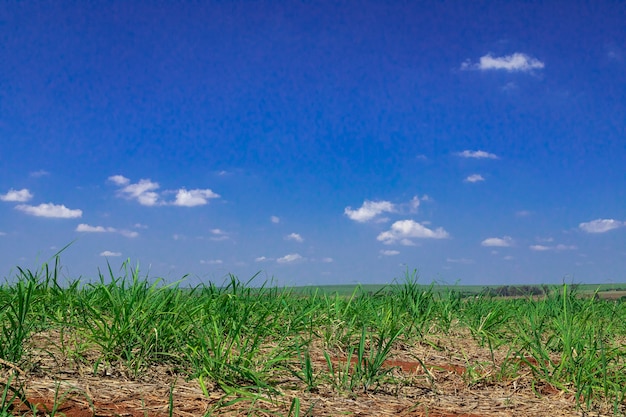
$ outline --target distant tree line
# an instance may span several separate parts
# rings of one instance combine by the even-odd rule
[[[549,285],[522,285],[518,286],[508,285],[493,287],[484,287],[481,293],[482,295],[498,297],[534,296],[539,296],[548,294],[550,291]],[[574,284],[569,287],[575,291],[578,284]]]

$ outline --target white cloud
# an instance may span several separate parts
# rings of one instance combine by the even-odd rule
[[[481,176],[483,175],[477,174],[473,174],[464,179],[465,182],[474,183],[484,181],[484,177]]]
[[[626,222],[621,221],[612,219],[598,219],[588,222],[584,222],[579,224],[579,228],[584,231],[588,233],[603,233],[615,229],[626,226]]]
[[[80,218],[82,215],[82,210],[78,209],[69,209],[63,205],[57,205],[49,203],[36,206],[28,205],[19,205],[15,207],[16,209],[37,217],[58,218]]]
[[[294,262],[300,260],[304,259],[303,258],[300,254],[296,253],[292,253],[294,254],[289,254],[277,259],[276,262],[279,263],[289,263]]]
[[[255,262],[263,262],[271,260],[272,259],[269,259],[264,256],[260,256],[260,257],[255,258]]]
[[[208,200],[221,197],[210,189],[196,189],[188,190],[185,188],[181,188],[175,191],[166,191],[163,193],[176,193],[175,201],[169,202],[162,201],[161,197],[157,191],[160,187],[159,183],[151,181],[150,179],[141,179],[136,183],[131,183],[129,179],[121,175],[115,175],[108,177],[109,181],[121,187],[118,191],[119,195],[124,196],[125,198],[137,200],[141,205],[148,206],[164,205],[168,204],[183,207],[193,207],[208,204]]]
[[[430,229],[419,223],[409,219],[394,222],[389,230],[378,235],[377,239],[385,244],[390,244],[399,242],[405,245],[411,245],[414,243],[409,239],[414,238],[426,238],[441,239],[449,237],[449,234],[444,229],[440,227],[434,230]]]
[[[122,187],[119,191],[119,193],[127,198],[137,200],[141,205],[152,206],[159,204],[159,195],[154,191],[160,188],[159,184],[148,179],[142,179],[136,183],[132,183],[126,178],[120,175],[110,176],[109,180]]]
[[[187,190],[182,188],[177,191],[176,200],[171,204],[178,206],[191,207],[208,204],[209,199],[219,198],[220,196],[209,189],[197,189]]]
[[[448,258],[447,257],[446,262],[451,263],[466,264],[466,265],[470,264],[474,264],[475,262],[474,260],[465,258],[456,258],[458,259],[452,258]]]
[[[292,233],[286,236],[285,235],[285,240],[290,240],[302,243],[305,240],[297,233]]]
[[[94,233],[118,233],[126,237],[130,238],[134,238],[138,236],[138,232],[121,229],[121,230],[111,227],[96,226],[92,226],[88,224],[81,223],[76,227],[75,231],[79,232]]]
[[[223,264],[223,261],[219,259],[215,259],[213,260],[201,260],[200,262],[201,264],[210,265],[219,265]]]
[[[40,170],[36,171],[30,172],[29,176],[35,178],[39,178],[41,177],[50,175],[50,173],[44,170]]]
[[[512,238],[508,236],[505,236],[501,238],[495,237],[488,238],[482,241],[481,244],[482,246],[491,247],[508,247],[513,246],[514,242]]]
[[[109,232],[113,232],[116,230],[110,227],[106,228],[102,226],[92,226],[87,224],[83,224],[81,223],[76,227],[75,231],[80,232],[93,232],[98,233]]]
[[[394,204],[388,201],[373,201],[365,200],[363,204],[359,209],[353,210],[350,206],[345,208],[344,213],[346,215],[352,220],[359,222],[366,222],[371,220],[381,213],[388,212],[393,212],[396,210]]]
[[[28,189],[24,189],[18,190],[11,189],[5,194],[0,195],[0,200],[8,202],[25,202],[31,200],[33,196]]]
[[[226,232],[218,228],[215,228],[210,231],[213,236],[209,238],[211,239],[209,240],[216,241],[222,241],[229,240],[230,238]]]
[[[461,70],[479,70],[483,71],[488,70],[504,70],[510,72],[530,72],[536,69],[543,69],[546,65],[537,59],[523,53],[517,53],[499,57],[495,57],[491,54],[488,54],[481,57],[479,63],[473,63],[469,60],[464,62],[461,66]]]
[[[107,257],[117,257],[121,256],[121,252],[116,252],[108,251],[108,250],[100,253],[100,256]]]
[[[420,200],[418,196],[414,196],[409,202],[409,206],[410,210],[412,213],[417,212],[418,209],[420,205]],[[426,196],[425,196],[426,198],[428,197]]]
[[[456,154],[458,155],[458,156],[466,158],[483,159],[499,159],[499,157],[495,154],[480,150],[475,151],[465,150]]]
[[[127,178],[121,175],[114,175],[109,177],[108,176],[108,180],[116,184],[117,185],[122,186],[126,185],[130,183],[130,180]]]
[[[529,246],[530,249],[534,251],[552,251],[550,250],[558,251],[571,250],[575,250],[578,248],[574,245],[570,245],[558,244],[554,246],[550,246],[538,244],[534,245]]]
[[[271,222],[275,224],[281,223],[280,222],[280,218],[276,216],[271,216],[270,219]]]
[[[334,262],[334,259],[331,257],[326,257],[321,259],[321,262],[326,263],[330,263]]]
[[[400,252],[396,250],[380,250],[380,254],[386,256],[394,256],[400,254]]]

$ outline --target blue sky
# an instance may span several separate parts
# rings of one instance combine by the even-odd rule
[[[126,259],[151,276],[175,280],[189,273],[189,282],[220,281],[230,272],[245,280],[257,273],[281,285],[391,282],[408,268],[418,270],[423,281],[471,284],[558,283],[564,280],[580,282],[625,282],[626,276],[626,8],[621,1],[514,2],[459,1],[389,2],[376,1],[316,2],[239,1],[225,2],[43,2],[5,2],[0,11],[0,277],[11,277],[16,267],[35,268],[71,241],[61,258],[64,276],[92,278],[109,262],[116,271]]]

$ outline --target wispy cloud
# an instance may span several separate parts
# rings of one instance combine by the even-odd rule
[[[360,208],[354,210],[349,206],[345,208],[344,213],[346,215],[352,220],[363,223],[371,220],[380,214],[387,212],[394,212],[396,209],[394,204],[388,201],[373,201],[365,200],[363,204]]]
[[[276,262],[282,264],[295,262],[304,259],[300,254],[296,253],[291,253],[293,254],[288,254],[284,256],[277,259]]]
[[[576,250],[577,246],[573,245],[569,245],[559,244],[552,246],[543,245],[539,244],[534,244],[536,245],[530,245],[529,248],[530,249],[534,251],[555,251]]]
[[[408,246],[414,243],[410,240],[413,238],[428,239],[441,239],[449,237],[449,234],[444,229],[440,227],[434,230],[430,229],[423,225],[413,220],[408,219],[394,222],[391,226],[390,230],[383,232],[378,235],[377,239],[385,244],[399,243]]]
[[[270,219],[271,222],[275,224],[281,223],[280,222],[280,218],[277,216],[271,216]]]
[[[523,53],[512,53],[514,54],[499,57],[495,57],[491,54],[487,54],[481,57],[478,63],[473,63],[469,60],[465,61],[461,66],[461,70],[479,70],[483,71],[494,70],[502,70],[510,72],[531,72],[534,70],[544,69],[545,65],[542,61]]]
[[[30,177],[37,178],[50,175],[50,173],[44,170],[40,170],[36,171],[30,172]]]
[[[304,240],[300,234],[296,233],[292,233],[286,236],[285,235],[285,240],[288,240],[302,243]]]
[[[212,236],[209,239],[213,241],[223,241],[231,239],[227,232],[224,231],[218,228],[215,228],[210,231]]]
[[[467,265],[472,264],[476,263],[475,262],[474,260],[465,258],[448,258],[447,257],[446,262],[450,263],[463,264]]]
[[[468,150],[464,150],[464,151],[457,153],[457,155],[464,158],[485,159],[499,159],[497,155],[485,151],[479,150],[474,151]]]
[[[117,252],[109,251],[108,250],[100,253],[100,256],[105,257],[118,257],[122,255],[121,252]]]
[[[113,175],[107,179],[119,187],[118,194],[128,199],[133,199],[145,206],[170,205],[185,207],[192,207],[206,205],[210,199],[220,198],[220,195],[209,189],[194,189],[188,190],[183,187],[173,191],[165,191],[160,194],[156,191],[160,188],[160,184],[149,179],[141,179],[136,183],[131,183],[129,179],[121,175]],[[164,201],[161,194],[170,194],[172,193],[176,194],[174,201]]]
[[[76,227],[75,231],[79,232],[92,233],[118,233],[126,237],[133,238],[139,236],[138,232],[121,229],[117,229],[112,227],[97,226],[93,226],[86,224],[81,223]]]
[[[480,174],[472,174],[465,178],[464,182],[474,183],[479,182],[481,182],[485,180]]]
[[[626,222],[612,219],[598,219],[588,222],[584,222],[579,224],[579,228],[585,232],[590,233],[603,233],[622,227],[626,226]]]
[[[492,237],[485,239],[481,242],[481,245],[487,247],[509,247],[514,245],[514,241],[511,237],[507,236],[505,236],[501,238],[497,237]]]
[[[214,259],[212,260],[202,260],[201,259],[200,264],[209,265],[219,265],[223,264],[223,261],[220,259]]]
[[[7,202],[26,202],[32,199],[33,196],[28,189],[24,189],[18,190],[11,189],[5,194],[0,194],[0,200]]]
[[[392,256],[399,255],[400,253],[399,251],[395,250],[380,250],[380,252],[379,253],[384,256]]]
[[[82,210],[78,209],[69,209],[63,205],[57,205],[50,203],[45,203],[37,206],[27,205],[19,205],[14,208],[27,214],[39,217],[54,218],[80,218],[82,215]]]

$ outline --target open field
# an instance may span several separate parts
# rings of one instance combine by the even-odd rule
[[[58,265],[46,266],[37,271],[20,270],[0,291],[0,415],[125,416],[208,416],[212,415],[299,416],[517,416],[626,415],[626,301],[591,296],[584,287],[561,286],[548,288],[542,296],[497,297],[479,292],[469,295],[465,289],[422,286],[414,273],[389,288],[356,287],[349,293],[309,288],[250,287],[233,276],[222,285],[210,284],[187,289],[183,283],[167,285],[145,276],[125,263],[120,272],[109,270],[96,282],[62,281],[57,275]]]

